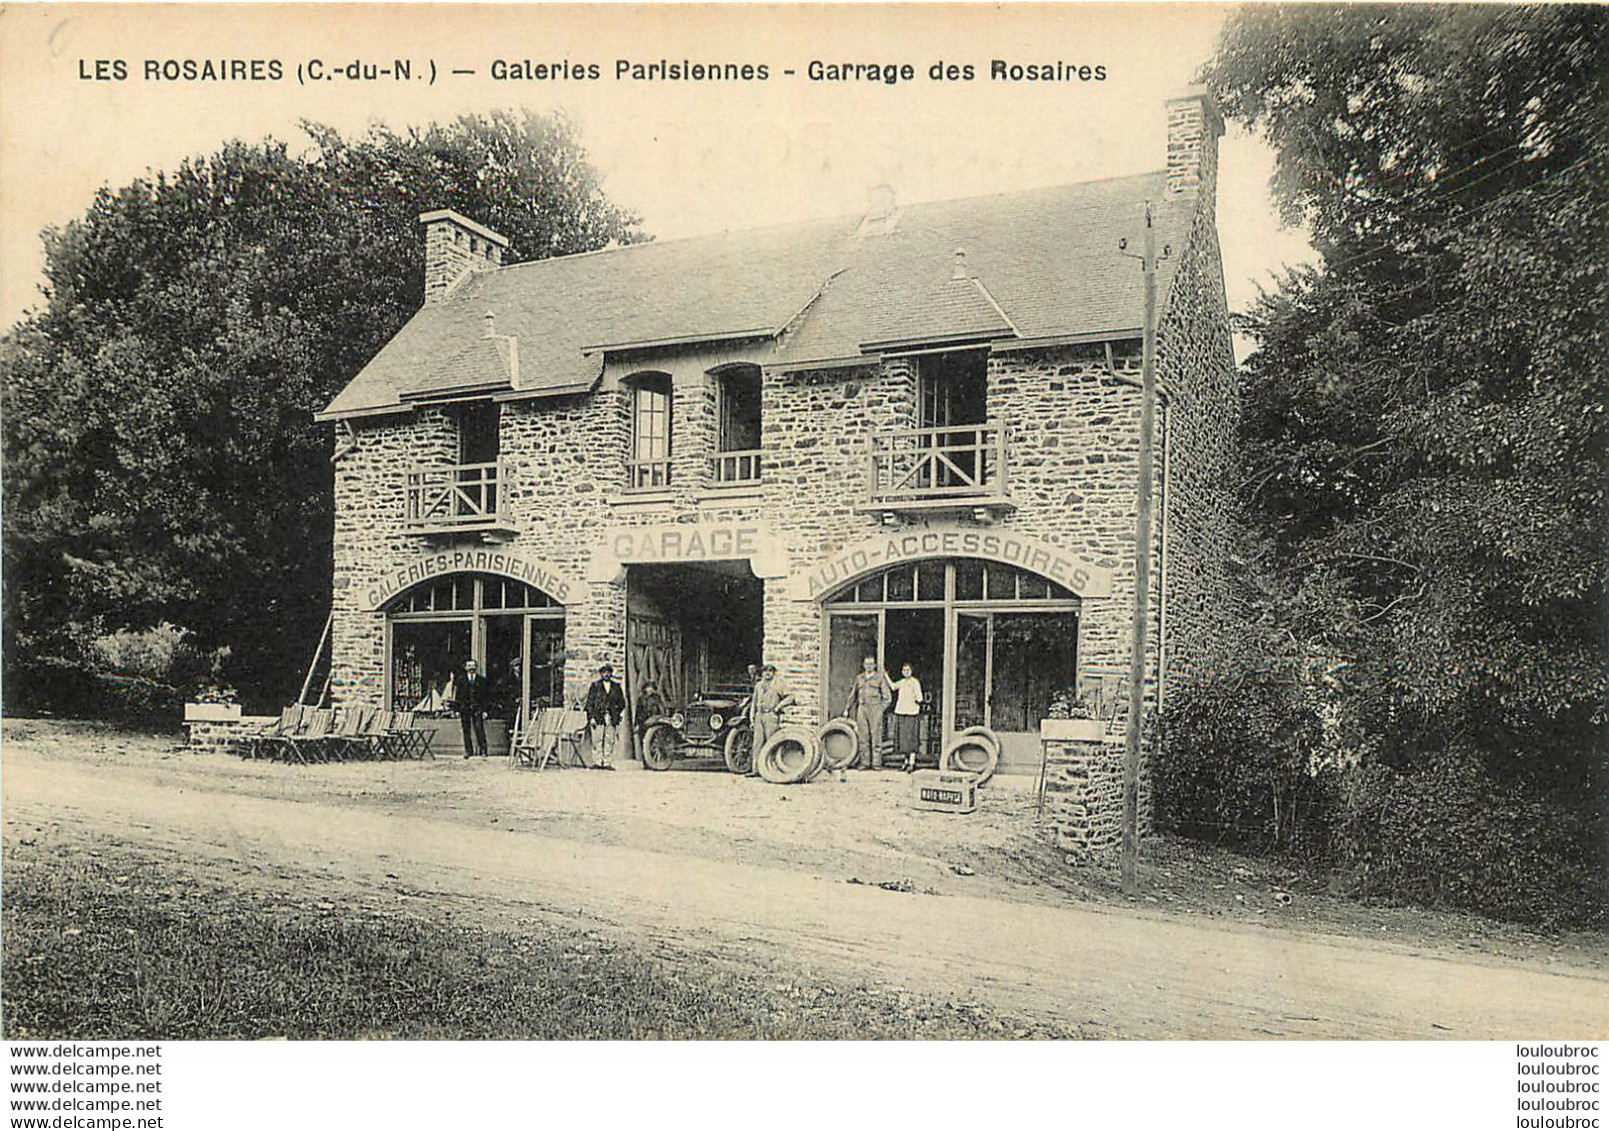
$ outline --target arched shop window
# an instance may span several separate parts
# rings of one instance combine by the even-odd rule
[[[1000,735],[1007,768],[1036,768],[1039,720],[1047,716],[1053,699],[1072,694],[1077,685],[1077,641],[1080,600],[1072,591],[1038,574],[993,561],[959,558],[927,560],[895,566],[846,585],[824,601],[826,704],[830,715],[841,711],[863,657],[871,654],[896,679],[903,663],[911,663],[928,699],[930,747],[936,748],[944,737],[971,726],[986,725]]]
[[[497,701],[492,708],[513,723],[523,699],[528,708],[562,705],[564,682],[564,607],[540,589],[498,575],[462,573],[419,584],[397,596],[385,607],[388,642],[388,703],[392,710],[449,712],[465,662],[474,658],[489,679]]]
[[[1042,576],[1006,564],[973,559],[935,559],[891,568],[845,587],[827,600],[828,605],[941,602],[948,600],[948,577],[953,572],[955,601],[961,603],[977,601],[992,602],[1066,601],[1077,607],[1078,599],[1070,590]]]

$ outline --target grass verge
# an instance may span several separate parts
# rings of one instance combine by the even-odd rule
[[[576,928],[537,926],[517,932],[451,924],[442,913],[392,914],[336,906],[309,890],[277,891],[200,880],[180,865],[121,846],[36,845],[10,838],[5,844],[1,985],[6,1039],[627,1039],[654,1038],[816,1039],[940,1039],[1084,1036],[1078,1029],[1000,1015],[977,1003],[936,1001],[889,988],[796,978],[779,983],[774,972],[735,968],[690,951],[640,946]]]

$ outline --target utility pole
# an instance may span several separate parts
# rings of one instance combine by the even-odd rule
[[[1138,788],[1144,702],[1151,552],[1154,447],[1156,322],[1156,272],[1158,256],[1150,201],[1145,206],[1145,224],[1141,260],[1144,286],[1142,375],[1135,546],[1135,587],[1133,611],[1129,701],[1125,737],[1121,855],[1121,887],[1126,894],[1135,894],[1138,841]],[[1126,248],[1126,241],[1121,241],[1120,250]]]

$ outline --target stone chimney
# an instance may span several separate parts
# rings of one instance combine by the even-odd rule
[[[471,272],[496,269],[501,266],[503,252],[509,242],[506,238],[452,210],[442,209],[421,214],[418,221],[425,226],[425,301],[427,305],[443,299],[461,279]]]
[[[1167,100],[1167,156],[1166,181],[1168,194],[1176,196],[1200,190],[1211,200],[1215,194],[1218,163],[1218,140],[1225,132],[1224,122],[1215,100],[1204,87],[1192,87],[1180,95]]]

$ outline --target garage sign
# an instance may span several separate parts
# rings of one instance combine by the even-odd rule
[[[754,521],[612,527],[605,530],[590,559],[587,580],[595,582],[620,582],[624,566],[632,564],[674,564],[704,561],[747,560],[757,578],[782,577],[787,575],[786,558],[780,543],[766,524]]]

